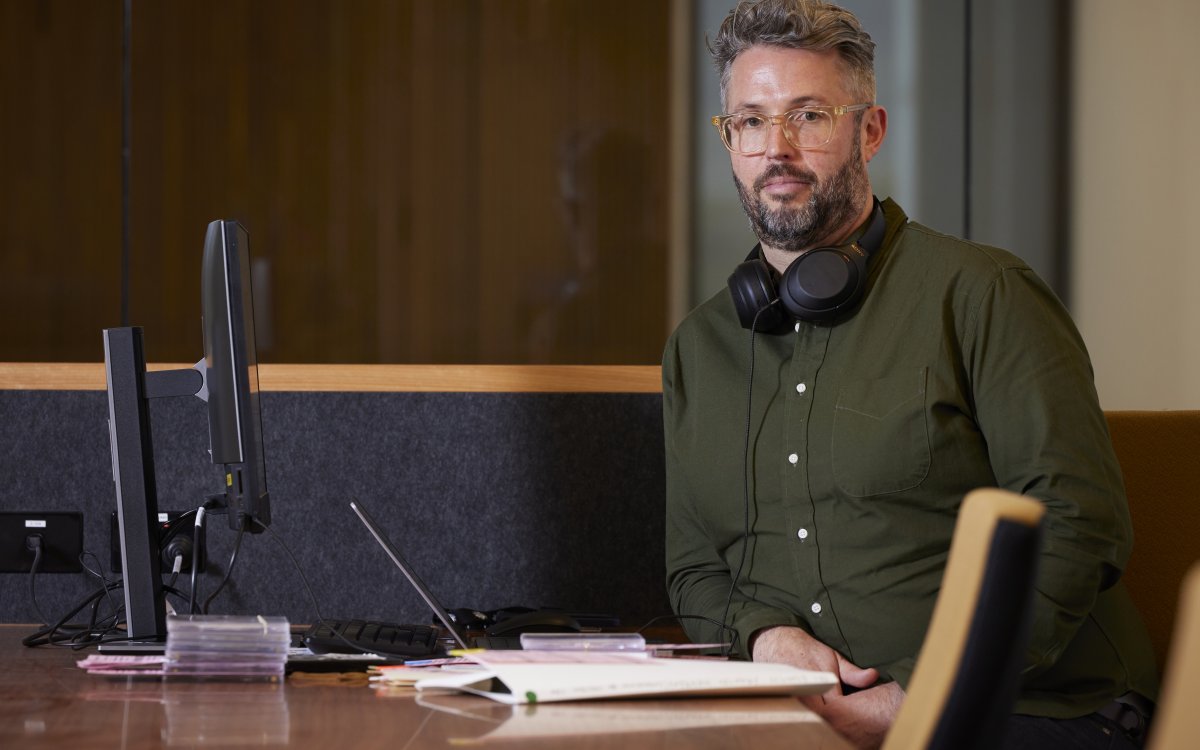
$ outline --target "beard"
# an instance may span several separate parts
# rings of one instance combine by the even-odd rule
[[[856,138],[850,157],[826,181],[820,181],[814,172],[784,162],[776,162],[756,178],[751,192],[734,174],[734,179],[740,199],[753,231],[761,243],[779,250],[797,252],[828,240],[831,234],[856,218],[869,191],[869,180],[861,156],[861,148]],[[788,176],[803,180],[812,186],[811,195],[805,203],[797,207],[773,207],[760,196],[767,181],[780,176]]]

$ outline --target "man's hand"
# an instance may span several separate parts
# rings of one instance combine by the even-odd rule
[[[830,700],[842,696],[841,683],[857,688],[868,688],[878,680],[878,671],[872,668],[864,669],[855,665],[836,651],[797,627],[779,626],[759,631],[752,642],[752,657],[754,661],[785,663],[802,669],[831,672],[838,678],[839,684],[822,696],[808,696],[800,699],[809,707],[816,709]]]
[[[814,708],[830,725],[856,747],[865,750],[873,750],[880,747],[895,719],[905,694],[898,684],[893,682],[883,684],[836,699]]]
[[[821,696],[808,696],[800,699],[804,704],[818,713],[837,731],[859,748],[878,749],[894,721],[905,693],[895,682],[876,685],[879,675],[876,669],[858,667],[836,651],[797,627],[780,626],[759,631],[752,642],[752,657],[754,661],[785,663],[804,669],[831,672],[838,677],[840,684]],[[842,685],[858,688],[856,692],[844,696]]]

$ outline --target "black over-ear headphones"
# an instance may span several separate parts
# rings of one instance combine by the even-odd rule
[[[854,306],[862,297],[870,258],[881,246],[887,223],[880,202],[876,198],[868,228],[858,242],[840,246],[813,248],[802,253],[789,264],[777,285],[774,272],[762,256],[761,245],[756,245],[744,262],[738,265],[727,281],[742,327],[762,332],[779,330],[785,322],[785,314],[797,320],[812,322],[828,322],[838,314]]]

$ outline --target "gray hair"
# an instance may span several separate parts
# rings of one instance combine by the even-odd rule
[[[875,102],[874,54],[875,44],[851,12],[820,0],[741,0],[723,22],[716,36],[708,45],[720,77],[720,91],[723,110],[727,102],[726,98],[732,63],[743,52],[755,45],[763,45],[816,51],[837,50],[847,75],[848,88],[863,102]]]

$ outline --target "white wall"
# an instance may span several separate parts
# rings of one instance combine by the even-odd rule
[[[1071,242],[1072,311],[1092,355],[1102,407],[1109,409],[1200,409],[1200,295],[1195,291],[1200,277],[1200,95],[1200,4],[1194,0],[1087,0],[1075,3]]]

